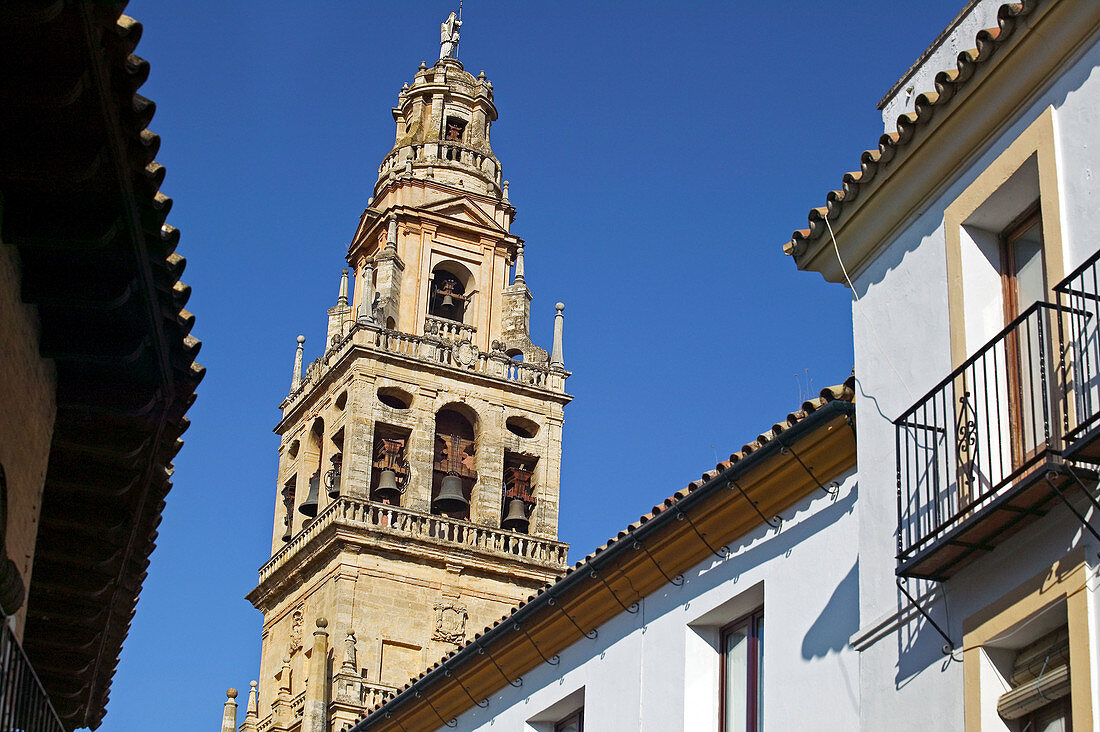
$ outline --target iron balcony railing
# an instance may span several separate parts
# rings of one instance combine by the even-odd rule
[[[1069,398],[1072,418],[1065,437],[1066,447],[1074,453],[1074,457],[1095,461],[1098,452],[1094,446],[1091,455],[1077,455],[1079,450],[1086,449],[1100,428],[1100,334],[1097,329],[1100,324],[1100,249],[1054,288],[1062,305],[1068,309],[1067,324],[1066,360],[1072,376]]]
[[[4,623],[0,634],[0,732],[64,732],[64,728],[30,663],[8,625]]]
[[[1064,325],[1072,311],[1064,306],[1037,301],[895,421],[897,465],[898,554],[899,570],[1001,497],[1018,479],[1036,470],[1039,464],[1060,449],[1072,412],[1067,407],[1067,366]]]

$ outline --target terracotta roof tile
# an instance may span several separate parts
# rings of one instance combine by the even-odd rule
[[[845,205],[858,199],[864,187],[874,180],[880,167],[906,151],[905,146],[915,139],[934,117],[939,108],[949,102],[974,74],[978,66],[988,61],[1014,32],[1018,18],[1032,12],[1040,0],[1027,0],[1003,4],[997,12],[998,26],[978,31],[975,40],[976,47],[958,53],[957,68],[941,71],[934,76],[935,90],[919,94],[914,102],[914,111],[898,116],[895,132],[888,132],[880,137],[878,148],[865,151],[860,158],[860,170],[844,174],[842,189],[829,192],[826,196],[827,205],[811,209],[808,215],[809,228],[794,231],[789,241],[783,247],[785,254],[798,257],[805,251],[808,242],[814,241],[826,234],[825,215],[834,223],[843,215]]]

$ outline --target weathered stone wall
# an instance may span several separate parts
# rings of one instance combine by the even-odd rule
[[[0,460],[7,486],[7,517],[4,545],[7,555],[17,566],[25,589],[29,586],[43,489],[55,416],[56,379],[53,364],[39,356],[37,315],[34,309],[20,301],[20,267],[17,251],[0,241],[0,406]],[[21,637],[25,600],[17,615],[17,635]]]

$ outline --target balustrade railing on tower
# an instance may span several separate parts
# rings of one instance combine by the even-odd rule
[[[474,549],[540,561],[550,565],[564,567],[567,561],[568,545],[558,541],[391,505],[346,497],[341,497],[331,503],[312,520],[260,569],[260,582],[263,583],[326,528],[334,523],[359,528],[371,528],[379,531],[463,545]]]

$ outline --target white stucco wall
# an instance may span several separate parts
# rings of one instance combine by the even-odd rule
[[[667,585],[645,599],[638,614],[623,613],[599,628],[598,639],[578,641],[560,654],[560,666],[541,665],[524,677],[522,688],[506,687],[491,697],[487,709],[472,709],[458,719],[458,730],[500,730],[534,732],[553,730],[550,721],[569,712],[558,703],[583,689],[585,728],[593,731],[708,732],[718,730],[718,630],[764,601],[764,724],[771,730],[852,730],[858,725],[859,691],[857,656],[847,640],[857,627],[858,589],[856,479],[851,473],[844,478],[836,500],[818,492],[787,511],[780,531],[763,528],[732,544],[730,559],[711,558],[685,573],[684,586]]]
[[[894,577],[897,527],[894,420],[951,372],[944,211],[1047,107],[1053,105],[1066,273],[1100,248],[1100,238],[1094,235],[1097,213],[1097,173],[1100,167],[1100,47],[1095,42],[1044,89],[938,198],[930,203],[853,279],[859,302],[853,304],[860,477],[860,601],[863,632],[902,608]],[[962,663],[947,660],[939,650],[943,640],[925,623],[913,621],[865,646],[861,653],[862,730],[962,729],[963,716]],[[1093,563],[1098,549],[1069,514],[1061,507],[958,575],[946,584],[947,603],[938,603],[932,611],[958,646],[963,619],[1045,568],[1083,542]],[[994,316],[983,316],[980,254],[969,258],[964,247],[963,275],[971,289],[967,296],[967,353],[976,351],[1004,323]],[[910,581],[910,588],[920,591],[928,585]]]

